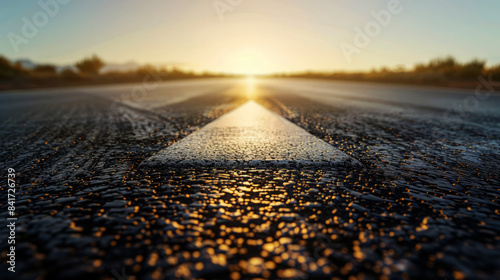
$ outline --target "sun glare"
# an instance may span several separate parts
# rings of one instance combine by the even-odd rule
[[[225,66],[229,71],[237,74],[250,75],[254,75],[263,74],[271,71],[271,64],[272,58],[266,52],[256,48],[256,49],[245,48],[235,50],[229,53],[225,60]]]
[[[254,99],[256,94],[256,84],[255,77],[253,76],[247,76],[246,81],[246,93],[248,98],[250,99]]]

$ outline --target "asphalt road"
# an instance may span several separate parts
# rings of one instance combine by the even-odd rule
[[[492,95],[485,85],[478,81],[480,87],[480,98],[476,98],[476,90],[422,87],[381,84],[332,81],[289,79],[222,79],[175,81],[167,83],[160,83],[152,79],[143,83],[123,85],[94,86],[65,89],[47,89],[23,91],[5,91],[0,93],[0,107],[3,120],[8,119],[16,112],[29,111],[32,107],[50,103],[56,105],[81,98],[81,96],[94,96],[134,106],[138,108],[151,110],[171,104],[178,103],[200,95],[227,91],[231,90],[249,94],[285,92],[303,97],[318,102],[334,105],[339,104],[362,108],[364,106],[371,108],[379,106],[382,111],[390,107],[394,110],[399,108],[414,107],[420,109],[429,108],[458,113],[481,113],[495,115],[500,115],[500,95],[495,91]],[[457,105],[465,106],[463,110],[458,110]]]
[[[400,85],[365,83],[321,81],[315,80],[283,80],[275,79],[270,81],[265,80],[261,82],[263,85],[280,90],[286,90],[298,95],[303,96],[316,101],[331,104],[337,104],[341,102],[362,106],[362,104],[372,107],[378,105],[387,105],[393,107],[403,106],[407,107],[430,108],[445,110],[453,110],[456,104],[464,104],[469,111],[479,111],[489,114],[500,114],[498,110],[500,103],[500,95],[487,89],[488,83],[484,84],[478,80],[477,85],[480,86],[479,91],[479,97],[475,102],[476,90],[458,89],[452,89],[433,87],[421,87]]]
[[[0,267],[0,279],[114,279],[124,274],[141,279],[248,279],[258,277],[281,279],[323,279],[356,277],[370,279],[428,278],[463,278],[500,279],[500,231],[499,182],[500,96],[476,97],[474,91],[310,80],[291,80],[213,79],[127,85],[10,92],[0,93],[0,151],[2,170],[13,167],[16,172],[16,275]],[[360,166],[304,166],[296,165],[250,166],[210,166],[205,165],[145,167],[144,162],[170,148],[185,145],[184,140],[221,125],[213,122],[250,101],[267,108],[236,114],[239,119],[261,110],[260,115],[286,119],[286,126],[321,140],[321,147],[334,147],[336,151],[359,162]],[[7,189],[2,183],[0,220],[7,217]],[[224,156],[232,157],[230,146],[224,146]],[[0,244],[3,259],[7,253],[6,242]],[[4,226],[0,232],[5,239],[9,230]],[[280,141],[267,142],[279,149]],[[195,149],[203,150],[202,140]],[[196,161],[197,152],[188,154]]]

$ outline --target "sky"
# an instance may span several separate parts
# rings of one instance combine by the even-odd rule
[[[272,0],[159,0],[139,1],[127,0],[87,1],[67,0],[1,0],[0,6],[0,54],[12,59],[27,58],[39,63],[72,64],[81,58],[96,54],[109,63],[125,63],[133,61],[141,64],[174,65],[187,69],[247,74],[258,74],[312,70],[317,71],[350,71],[367,70],[384,66],[393,67],[399,66],[412,67],[415,63],[427,61],[433,58],[452,55],[462,62],[477,58],[486,60],[491,65],[500,63],[500,16],[500,1],[491,0],[477,1],[456,0],[452,1],[408,0]],[[45,10],[39,3],[48,3]],[[378,22],[374,14],[381,15]]]

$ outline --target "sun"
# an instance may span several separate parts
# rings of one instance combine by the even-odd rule
[[[226,67],[230,69],[230,72],[237,73],[235,74],[249,75],[249,76],[267,73],[271,71],[270,58],[266,53],[257,49],[242,49],[231,52],[226,58]]]

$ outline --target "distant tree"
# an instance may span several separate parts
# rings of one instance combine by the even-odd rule
[[[94,55],[92,57],[86,58],[81,61],[77,62],[75,65],[79,70],[80,72],[88,74],[98,74],[100,69],[105,65],[103,60],[101,60],[98,56]]]
[[[9,60],[8,60],[4,57],[0,56],[0,78],[4,78],[11,77],[15,75],[15,72]]]
[[[140,67],[136,70],[136,74],[140,77],[143,77],[150,74],[155,73],[157,72],[157,68],[152,65],[148,64],[145,65]]]
[[[458,63],[456,61],[454,57],[448,56],[449,57],[441,58],[437,58],[430,61],[428,65],[428,68],[438,71],[445,71],[449,69],[452,69],[456,67]]]
[[[491,67],[490,67],[484,71],[486,75],[492,75],[492,79],[496,82],[500,82],[500,64],[496,65],[495,65]]]
[[[43,64],[45,65],[37,65],[33,70],[34,72],[41,73],[52,74],[56,74],[57,72],[56,66],[48,64]]]
[[[6,58],[2,56],[0,56],[0,78],[12,78],[23,74],[26,72],[26,68],[25,70],[20,63],[13,64]]]
[[[61,70],[61,75],[63,78],[64,79],[70,81],[78,80],[80,77],[78,73],[77,73],[73,70],[69,68],[67,68],[62,71]]]
[[[485,61],[481,61],[477,59],[475,59],[461,66],[457,71],[457,77],[461,79],[475,79],[480,75],[483,73],[484,67],[486,63]]]
[[[394,71],[397,72],[401,73],[402,72],[406,72],[406,67],[403,65],[401,64],[396,66]]]

